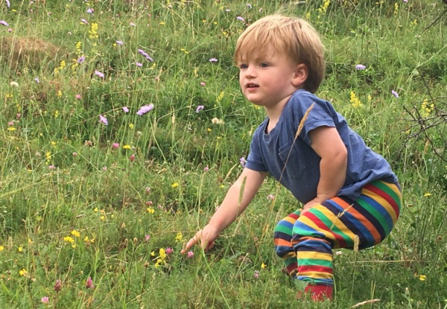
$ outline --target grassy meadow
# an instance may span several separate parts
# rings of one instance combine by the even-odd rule
[[[250,2],[198,0],[10,1],[0,0],[0,249],[0,308],[421,308],[447,308],[447,15],[441,15],[447,7],[441,0],[376,1],[358,0],[309,1],[255,0]],[[317,95],[332,102],[370,147],[388,159],[399,177],[404,195],[404,206],[400,220],[390,236],[377,247],[362,251],[335,250],[335,302],[315,304],[295,301],[295,284],[281,272],[282,262],[274,253],[272,236],[275,223],[300,206],[291,195],[269,178],[245,213],[218,240],[214,249],[205,253],[196,247],[186,255],[179,254],[183,244],[208,220],[242,169],[240,161],[248,154],[251,135],[265,116],[264,111],[248,103],[239,90],[238,73],[232,57],[237,36],[254,20],[276,12],[301,16],[310,21],[321,34],[326,49],[327,75]]]

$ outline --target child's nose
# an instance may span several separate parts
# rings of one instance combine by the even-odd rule
[[[248,77],[252,77],[256,76],[256,71],[254,67],[255,66],[249,66],[245,71],[245,76]]]

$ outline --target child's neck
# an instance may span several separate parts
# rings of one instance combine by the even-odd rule
[[[266,106],[264,107],[268,118],[269,119],[266,131],[267,134],[275,127],[281,116],[282,112],[290,97],[288,97],[288,98],[269,107]]]

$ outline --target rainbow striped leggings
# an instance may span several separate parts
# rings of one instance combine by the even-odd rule
[[[401,206],[401,191],[399,185],[379,181],[375,181],[363,187],[360,198],[354,201],[342,196],[330,199],[310,209],[300,217],[301,210],[297,210],[279,222],[275,228],[274,239],[276,253],[285,261],[287,272],[298,279],[314,284],[333,285],[333,266],[332,249],[338,248],[359,249],[367,248],[378,244],[390,233],[398,218]]]

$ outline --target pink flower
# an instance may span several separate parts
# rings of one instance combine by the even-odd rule
[[[85,24],[88,24],[88,21],[84,19],[81,19],[81,22]]]
[[[49,303],[49,297],[45,296],[46,297],[42,297],[41,300],[42,303],[47,304]]]
[[[394,90],[392,90],[392,94],[397,98],[399,97],[398,93]]]
[[[206,173],[209,169],[209,167],[207,166],[205,166],[204,170]]]
[[[142,67],[143,65],[143,64],[138,62],[134,63],[137,65],[135,66]]]
[[[108,121],[106,117],[102,115],[99,115],[99,122],[105,124],[103,125],[108,125]]]
[[[193,251],[189,251],[187,254],[188,259],[189,258],[192,258],[194,256],[194,252]]]
[[[133,153],[129,158],[129,159],[132,163],[135,159],[135,155]]]
[[[219,60],[216,58],[213,58],[209,59],[209,62],[216,62]]]
[[[150,240],[151,236],[148,234],[145,235],[145,240],[146,242]]]
[[[100,78],[104,78],[105,77],[104,73],[101,72],[97,70],[95,70],[94,74],[100,77]]]
[[[79,100],[83,97],[79,94],[76,94],[75,97],[76,100]]]
[[[118,149],[120,147],[119,143],[113,143],[112,146],[113,149]]]
[[[73,157],[76,157],[78,155],[76,154],[78,153],[74,152],[72,153]]]
[[[243,167],[245,167],[246,161],[245,157],[241,157],[240,160],[240,165]]]
[[[124,44],[123,41],[117,40],[116,43],[117,44],[121,46]]]
[[[202,87],[206,85],[206,83],[202,81],[201,83],[200,81],[200,84]]]
[[[2,20],[0,20],[0,25],[6,26],[10,26],[9,25],[6,21]]]
[[[126,113],[130,112],[129,111],[128,107],[127,106],[123,106],[125,107],[122,107],[122,110]]]
[[[149,194],[151,191],[150,187],[146,187],[145,190],[146,194]]]
[[[254,272],[254,278],[257,279],[259,278],[259,272],[260,271],[256,270]]]
[[[245,22],[244,18],[240,16],[237,16],[236,19],[241,21]]]
[[[366,69],[366,66],[362,64],[357,64],[356,67],[357,70],[362,70]]]
[[[142,106],[137,112],[136,114],[141,116],[152,110],[154,108],[154,104],[150,103],[150,104]]]
[[[275,196],[271,194],[267,196],[267,199],[270,200],[274,200],[275,198]]]
[[[49,168],[51,170],[53,170],[57,168],[53,165],[50,165]]]
[[[90,277],[86,280],[86,284],[85,284],[87,289],[94,289],[94,287],[93,282],[91,277]]]
[[[196,112],[197,113],[198,113],[205,108],[204,107],[203,105],[199,105],[198,107],[197,105]]]
[[[62,288],[62,284],[61,280],[57,279],[53,288],[56,292],[59,292]]]
[[[167,247],[165,251],[167,255],[168,254],[169,255],[173,253],[173,249],[171,247]]]

